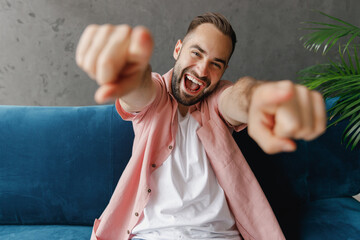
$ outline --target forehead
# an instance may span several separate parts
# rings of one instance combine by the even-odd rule
[[[202,48],[211,55],[214,55],[214,57],[220,57],[225,59],[229,59],[231,53],[232,47],[232,42],[230,37],[224,34],[212,24],[208,23],[204,23],[195,28],[193,31],[186,35],[184,42],[185,47],[189,47],[195,44],[199,45]]]

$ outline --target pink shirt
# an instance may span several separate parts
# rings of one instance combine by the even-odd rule
[[[154,101],[137,114],[132,114],[124,111],[118,101],[116,101],[116,108],[123,119],[132,121],[135,134],[132,156],[120,179],[107,207],[99,218],[95,220],[91,239],[106,240],[123,240],[131,238],[131,231],[142,217],[142,213],[151,195],[151,190],[149,182],[150,174],[165,161],[172,151],[178,126],[177,110],[178,105],[171,93],[171,86],[172,70],[162,76],[153,72],[152,77],[157,86],[157,95]],[[219,183],[223,189],[227,199],[229,207],[234,216],[237,227],[244,239],[285,239],[274,214],[261,188],[232,136],[232,129],[224,120],[218,110],[218,99],[222,91],[229,86],[231,86],[231,82],[221,81],[215,91],[209,96],[189,109],[190,113],[200,124],[197,134],[204,147]],[[236,127],[237,131],[243,129],[246,125]]]

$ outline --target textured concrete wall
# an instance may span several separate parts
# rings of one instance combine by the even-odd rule
[[[78,40],[84,28],[91,23],[101,24],[106,23],[127,23],[133,26],[139,24],[144,25],[152,31],[155,41],[154,53],[151,61],[154,71],[164,73],[173,66],[172,50],[178,38],[182,38],[189,22],[194,16],[207,11],[221,12],[231,21],[238,36],[238,44],[228,70],[224,78],[234,81],[240,76],[249,75],[263,79],[295,79],[297,71],[304,67],[326,59],[305,50],[298,39],[304,32],[298,30],[301,21],[320,19],[325,19],[309,9],[317,9],[339,17],[359,25],[360,1],[356,0],[235,0],[194,0],[188,1],[154,0],[0,0],[0,104],[31,105],[94,105],[93,95],[97,87],[75,64],[75,51]]]

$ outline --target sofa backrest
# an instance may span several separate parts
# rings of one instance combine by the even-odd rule
[[[40,107],[0,106],[0,224],[75,224],[92,225],[94,219],[100,216],[107,204],[122,172],[131,156],[133,137],[132,124],[121,119],[113,105],[77,107]],[[331,128],[322,137],[310,142],[298,141],[298,150],[293,153],[285,153],[273,155],[266,155],[247,134],[246,130],[233,135],[259,181],[275,212],[279,216],[289,209],[297,208],[304,202],[322,198],[351,196],[360,192],[360,148],[350,151],[340,144],[342,132],[348,122],[343,122]],[[295,213],[290,211],[288,214],[293,218]]]
[[[131,122],[122,121],[116,111],[114,106],[102,106],[78,107],[44,107],[0,106],[0,224],[71,224],[92,225],[95,218],[100,216],[110,198],[119,178],[131,155],[133,134]]]

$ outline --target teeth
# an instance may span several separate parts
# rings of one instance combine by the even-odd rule
[[[202,83],[198,81],[193,77],[189,75],[187,75],[187,78],[193,82],[194,83],[201,86],[204,85]]]

